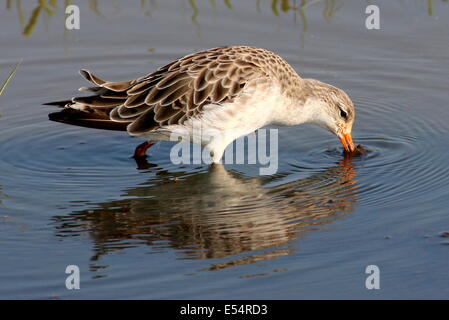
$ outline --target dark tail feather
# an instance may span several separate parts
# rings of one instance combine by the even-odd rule
[[[79,72],[84,78],[96,85],[97,87],[81,88],[80,91],[92,91],[96,93],[95,95],[83,97],[76,97],[71,100],[56,101],[43,104],[48,105],[57,106],[64,109],[56,112],[49,114],[49,120],[77,126],[99,129],[122,131],[126,131],[128,125],[131,121],[120,122],[111,120],[110,115],[111,111],[116,107],[124,103],[128,96],[125,91],[136,81],[120,82],[107,82],[97,77],[85,69]]]
[[[63,107],[68,104],[74,103],[71,101],[73,100],[64,100],[62,101],[57,101],[45,103],[43,103],[43,105],[47,105]]]
[[[108,117],[102,116],[96,113],[89,113],[73,109],[68,109],[68,108],[60,111],[49,114],[49,119],[53,121],[59,122],[72,125],[85,127],[90,128],[110,130],[121,131],[126,131],[128,123],[119,122],[111,121]]]

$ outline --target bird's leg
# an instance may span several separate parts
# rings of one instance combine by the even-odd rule
[[[137,159],[139,158],[143,158],[146,156],[146,152],[151,146],[155,144],[156,143],[151,141],[147,141],[137,146],[134,153],[133,158]]]

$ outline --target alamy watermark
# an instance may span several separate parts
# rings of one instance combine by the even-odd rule
[[[65,26],[67,30],[80,30],[80,11],[79,6],[75,5],[67,5],[65,11],[67,16],[65,22]],[[376,5],[368,5],[365,10],[365,13],[369,15],[365,21],[365,27],[369,30],[380,30],[380,8]]]
[[[365,23],[365,27],[369,30],[374,30],[372,29],[379,30],[380,28],[380,10],[378,6],[376,5],[368,5],[365,10],[365,13],[370,15],[366,18]]]
[[[278,129],[260,129],[255,132],[242,136],[237,137],[235,130],[204,129],[199,125],[194,125],[189,128],[185,127],[170,133],[170,140],[178,142],[171,148],[170,155],[170,159],[173,164],[210,164],[216,162],[227,164],[256,164],[260,165],[259,172],[262,175],[271,175],[277,172],[278,168]]]
[[[368,265],[365,270],[365,273],[370,275],[366,278],[365,285],[366,289],[370,290],[375,289],[380,289],[380,270],[378,266],[374,265]]]
[[[67,16],[65,22],[65,26],[67,30],[79,30],[80,28],[80,10],[78,6],[76,5],[68,5],[65,10],[65,12]]]
[[[65,285],[68,290],[79,290],[80,288],[80,270],[78,266],[76,265],[68,265],[66,268],[65,273],[70,275],[66,277]]]

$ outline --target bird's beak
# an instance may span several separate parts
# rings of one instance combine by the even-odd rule
[[[355,151],[355,147],[353,142],[352,137],[350,133],[341,133],[343,134],[339,135],[339,138],[346,152],[353,152]]]

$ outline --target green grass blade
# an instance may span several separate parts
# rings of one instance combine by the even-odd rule
[[[23,60],[22,58],[16,65],[0,89],[0,96],[1,96],[7,85],[11,80],[17,70],[21,64]]]

